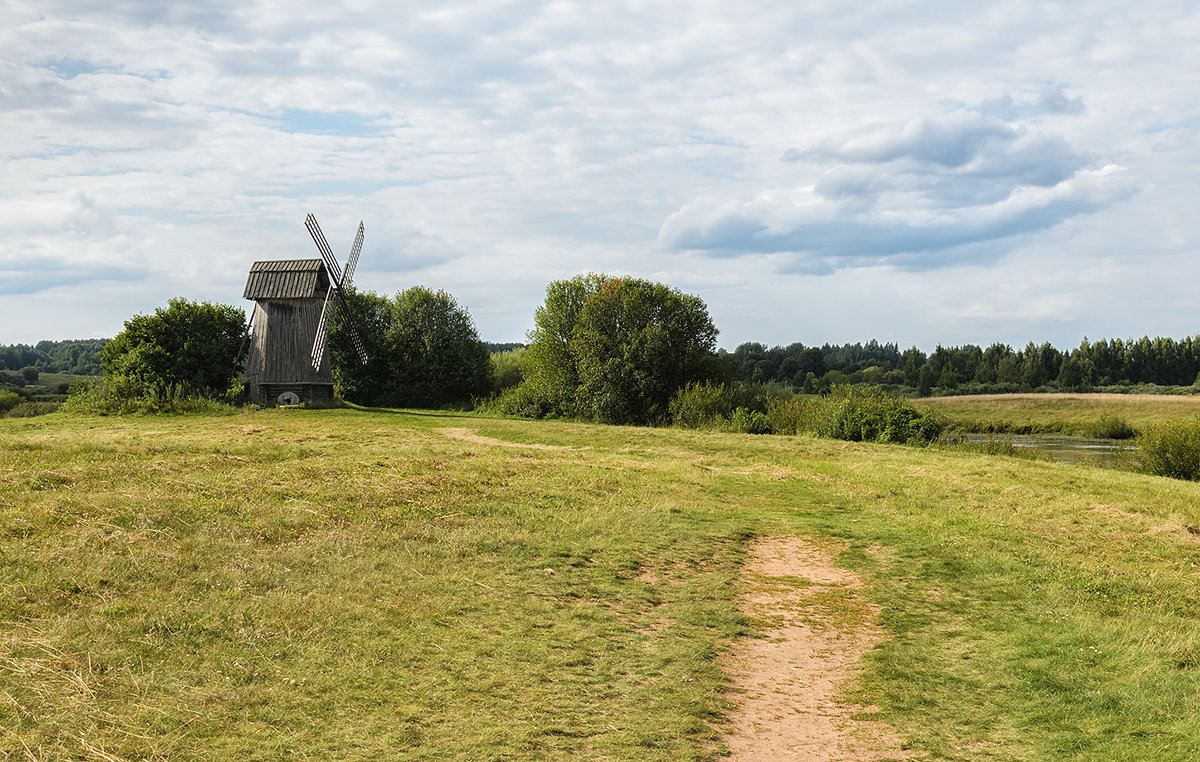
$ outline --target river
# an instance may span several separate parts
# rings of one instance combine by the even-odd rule
[[[955,433],[945,436],[946,441],[959,441],[975,443],[1006,442],[1017,448],[1030,448],[1057,462],[1097,465],[1111,467],[1127,465],[1137,448],[1128,440],[1097,439],[1051,435],[1020,435],[973,433]]]

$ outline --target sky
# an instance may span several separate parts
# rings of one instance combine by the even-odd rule
[[[1083,339],[1200,334],[1200,101],[1200,3],[1171,1],[995,2],[608,0],[344,1],[0,0],[0,344],[114,336],[131,315],[152,313],[174,296],[251,307],[241,296],[252,261],[318,256],[302,221],[311,211],[343,262],[361,219],[367,233],[354,285],[388,295],[417,284],[448,291],[471,313],[482,340],[522,342],[550,282],[592,271],[659,281],[704,299],[726,350],[750,340],[772,345],[882,341],[911,346],[1044,342],[1070,349]]]

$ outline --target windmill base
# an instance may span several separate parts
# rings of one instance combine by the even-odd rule
[[[296,402],[330,402],[334,401],[333,385],[324,383],[262,383],[257,385],[257,390],[251,388],[250,396],[256,399],[283,404],[289,404],[289,400],[286,396],[289,392],[296,397]]]

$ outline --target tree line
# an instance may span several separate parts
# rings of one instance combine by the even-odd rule
[[[99,354],[108,339],[86,339],[58,341],[42,340],[33,345],[20,344],[0,345],[0,370],[19,371],[32,368],[40,372],[86,375],[98,375],[102,370]]]
[[[1076,349],[1062,351],[1047,343],[1030,343],[1020,350],[999,342],[985,348],[972,344],[948,347],[938,345],[931,354],[914,347],[900,351],[897,344],[876,342],[806,347],[802,344],[769,347],[753,342],[743,343],[730,355],[743,379],[763,383],[772,382],[791,386],[804,393],[823,393],[842,383],[888,386],[895,392],[920,395],[1022,392],[1059,390],[1078,391],[1100,388],[1145,385],[1168,386],[1193,386],[1200,375],[1200,336],[1181,339],[1144,337],[1135,340],[1105,339],[1090,341],[1086,337]]]
[[[672,399],[690,384],[747,384],[776,393],[824,394],[840,386],[874,386],[902,396],[1116,388],[1143,385],[1192,387],[1200,373],[1200,338],[1086,339],[1074,350],[1061,351],[1044,342],[1015,349],[1007,344],[939,346],[931,353],[872,340],[865,343],[773,346],[747,341],[731,353],[715,348],[717,333],[703,300],[660,283],[591,273],[549,283],[544,303],[536,310],[528,344],[489,345],[481,340],[468,311],[448,293],[415,286],[390,297],[351,290],[349,300],[371,360],[358,364],[339,316],[335,317],[329,345],[337,395],[358,404],[395,407],[483,407],[514,415],[569,417],[612,423],[670,423]],[[236,307],[177,299],[153,315],[135,315],[114,339],[54,342],[0,347],[0,359],[11,368],[67,372],[103,369],[108,391],[123,397],[154,398],[194,394],[233,401],[240,396],[239,368],[248,346],[243,311]]]

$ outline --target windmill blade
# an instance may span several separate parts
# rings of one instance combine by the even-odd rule
[[[305,225],[317,246],[326,267],[330,280],[335,286],[341,282],[341,269],[329,245],[314,216],[310,213],[306,216]]]
[[[366,364],[368,357],[364,346],[356,327],[342,288],[344,276],[330,247],[314,216],[310,213],[306,216],[305,225],[321,253],[329,278],[330,282],[314,342],[311,358],[314,369],[319,369],[327,346],[328,330],[328,322],[331,318],[330,301],[336,302],[336,307],[342,314],[350,340],[361,363]],[[359,228],[348,265],[351,276],[361,248],[364,233],[361,220]]]
[[[350,308],[339,289],[335,297],[338,309],[341,311],[343,319],[345,322],[348,335],[361,363],[365,365],[368,360],[368,356],[356,326]]]
[[[354,272],[362,247],[364,238],[364,227],[362,221],[360,221],[355,239],[345,268],[342,274],[341,283],[341,288],[346,288],[351,285]]]
[[[314,371],[319,373],[327,346],[329,322],[333,311],[331,304],[334,289],[330,288],[325,298],[315,337],[311,355],[311,363]]]

